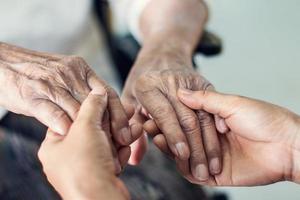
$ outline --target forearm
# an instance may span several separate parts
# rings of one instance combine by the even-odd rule
[[[141,53],[142,54],[146,55],[156,51],[169,53],[170,52],[178,52],[181,56],[191,57],[194,50],[201,36],[205,24],[207,20],[208,11],[206,6],[202,0],[163,0],[165,1],[157,0],[150,0],[143,11],[139,21],[139,27],[143,43],[143,47]]]

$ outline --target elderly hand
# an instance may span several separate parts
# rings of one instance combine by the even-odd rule
[[[40,159],[45,173],[49,181],[64,199],[129,199],[129,195],[127,190],[123,183],[116,176],[116,170],[112,152],[113,147],[111,140],[108,112],[107,111],[107,94],[103,87],[92,90],[92,91],[83,103],[75,120],[66,136],[61,136],[49,130],[43,143],[38,153]],[[118,154],[121,163],[126,163],[129,157],[130,151],[130,147],[124,147]]]
[[[207,89],[213,89],[212,85],[195,71],[190,60],[191,56],[185,56],[182,54],[166,52],[156,49],[150,52],[141,52],[127,80],[122,99],[124,106],[131,104],[137,108],[143,108],[139,115],[135,115],[139,122],[141,123],[150,118],[144,125],[144,130],[154,137],[154,142],[159,146],[161,145],[155,142],[164,136],[168,146],[172,153],[177,159],[178,165],[182,165],[186,166],[184,173],[192,173],[195,178],[202,181],[209,179],[209,172],[213,174],[218,174],[221,170],[221,159],[220,146],[214,122],[213,116],[200,110],[195,111],[189,108],[180,102],[177,96],[177,90],[180,88],[186,88],[194,90]],[[134,158],[134,163],[138,162],[139,159]],[[133,156],[136,155],[133,148]],[[168,51],[172,48],[167,48]]]
[[[91,90],[96,87],[105,87],[108,93],[109,105],[109,111],[111,122],[113,136],[115,140],[122,145],[128,145],[140,136],[132,135],[128,123],[128,118],[116,92],[103,81],[99,79],[96,75],[83,59],[79,57],[49,54],[32,51],[2,43],[0,43],[0,105],[13,112],[35,117],[56,132],[61,134],[65,134],[74,119],[75,119],[81,103],[87,96]]]
[[[221,94],[209,91],[202,91],[194,92],[187,90],[179,90],[178,96],[183,103],[192,109],[203,109],[208,112],[213,114],[217,114],[224,118],[226,123],[230,130],[228,133],[221,135],[220,139],[222,147],[223,169],[220,174],[213,176],[206,182],[200,182],[196,180],[191,176],[187,175],[186,178],[192,182],[207,185],[230,186],[249,186],[269,184],[279,181],[288,180],[300,183],[300,161],[299,157],[300,147],[300,118],[295,114],[283,108],[264,102],[241,97]]]

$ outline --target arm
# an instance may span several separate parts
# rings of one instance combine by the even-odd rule
[[[208,15],[208,9],[202,0],[187,0],[183,1],[179,0],[166,0],[162,1],[158,0],[151,0],[146,6],[139,20],[139,27],[143,43],[143,47],[140,56],[145,56],[149,55],[149,52],[160,50],[166,53],[170,53],[174,52],[177,56],[181,54],[185,61],[189,63],[191,60],[193,51],[199,40],[203,31]]]
[[[122,98],[124,105],[133,104],[137,108],[142,107],[146,116],[136,118],[147,120],[150,114],[154,120],[147,121],[144,127],[148,133],[147,128],[149,124],[156,129],[155,134],[151,134],[154,138],[154,142],[157,141],[156,137],[165,137],[167,141],[168,147],[177,160],[179,166],[186,166],[183,173],[191,173],[200,180],[205,180],[209,177],[209,173],[216,174],[221,171],[220,146],[214,121],[213,116],[200,110],[194,111],[181,104],[177,97],[176,92],[178,88],[187,88],[195,90],[200,89],[213,89],[213,86],[193,68],[192,59],[194,49],[201,37],[202,32],[207,19],[208,11],[206,6],[203,1],[197,0],[149,0],[142,11],[138,21],[138,27],[143,45],[141,50],[128,78],[123,93]],[[135,149],[131,155],[135,155]]]

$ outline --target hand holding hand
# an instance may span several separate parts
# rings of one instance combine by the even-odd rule
[[[29,50],[2,43],[0,43],[0,97],[0,105],[13,112],[35,117],[54,131],[61,134],[66,134],[72,122],[76,117],[81,104],[93,88],[100,87],[104,87],[108,93],[108,107],[111,121],[112,133],[116,142],[122,145],[127,145],[133,142],[139,136],[132,136],[128,123],[128,118],[116,92],[97,76],[82,58],[74,56],[68,56],[44,53]]]
[[[116,168],[118,162],[114,161],[112,152],[113,146],[111,140],[108,112],[107,109],[107,95],[105,89],[94,89],[83,103],[78,114],[67,135],[63,137],[49,130],[45,139],[40,149],[38,154],[43,166],[44,171],[49,181],[64,199],[130,199],[126,188],[120,180],[116,176],[117,169]],[[130,153],[130,147],[123,147],[117,155],[121,164],[127,163]]]
[[[300,181],[300,161],[299,157],[300,147],[300,121],[299,116],[283,108],[264,102],[237,96],[225,95],[209,91],[202,91],[194,92],[187,90],[179,90],[178,94],[179,98],[184,104],[193,109],[202,109],[210,113],[223,117],[227,126],[229,127],[230,131],[220,137],[221,141],[223,162],[223,169],[221,173],[215,176],[211,176],[209,181],[205,182],[200,182],[189,176],[185,177],[194,183],[223,186],[243,186],[260,185],[272,183],[279,181],[288,180],[298,182]]]
[[[190,174],[199,180],[207,180],[209,177],[209,173],[213,174],[217,174],[221,171],[222,165],[220,147],[213,116],[200,109],[195,111],[182,104],[176,95],[179,88],[186,88],[195,90],[206,89],[213,89],[212,85],[203,77],[193,69],[191,61],[185,56],[174,53],[160,53],[158,49],[157,51],[145,52],[142,51],[129,76],[122,96],[122,100],[125,106],[131,104],[137,108],[141,107],[143,112],[139,112],[136,116],[142,124],[145,122],[144,128],[154,139],[154,143],[159,147],[163,146],[160,141],[164,140],[172,155],[176,157],[177,164],[184,167],[183,174]]]

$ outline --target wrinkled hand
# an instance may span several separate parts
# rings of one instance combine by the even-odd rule
[[[184,104],[193,109],[203,109],[208,112],[213,114],[217,114],[224,118],[226,123],[230,130],[228,133],[221,135],[220,139],[222,147],[223,169],[221,173],[210,177],[209,181],[205,182],[200,182],[189,176],[185,177],[192,182],[206,185],[231,186],[248,186],[268,184],[284,180],[299,181],[299,177],[300,163],[299,159],[300,145],[300,121],[299,116],[283,108],[264,102],[236,96],[226,95],[208,91],[204,91],[194,92],[186,90],[180,90],[178,94],[180,99]]]
[[[32,51],[9,45],[0,42],[0,97],[0,105],[13,112],[35,117],[56,132],[61,134],[65,134],[76,116],[82,102],[93,88],[98,87],[105,87],[109,96],[109,111],[111,122],[113,136],[115,140],[122,145],[129,145],[135,138],[131,134],[128,124],[128,118],[116,92],[103,81],[98,78],[97,76],[82,58],[73,56],[56,55]]]
[[[192,63],[180,58],[167,55],[162,57],[160,56],[139,57],[127,81],[122,97],[123,104],[126,105],[130,104],[138,108],[142,107],[142,112],[138,115],[134,115],[140,120],[134,120],[142,123],[146,120],[150,118],[144,125],[144,129],[154,138],[154,143],[160,148],[166,149],[164,143],[167,147],[176,158],[178,166],[184,166],[183,174],[191,174],[199,180],[207,180],[209,176],[209,170],[213,174],[218,174],[221,170],[221,165],[220,146],[214,122],[213,116],[201,110],[192,110],[180,102],[177,96],[177,90],[180,88],[186,88],[194,90],[209,89],[213,88],[211,84],[192,68]],[[138,163],[138,158],[133,160]],[[133,149],[132,155],[136,154]]]
[[[49,130],[39,150],[38,155],[43,166],[43,169],[49,181],[64,199],[129,199],[128,192],[122,181],[115,176],[118,170],[113,159],[112,149],[116,147],[112,146],[108,112],[107,109],[107,95],[105,89],[97,88],[92,91],[83,103],[80,109],[79,113],[66,136],[61,136]],[[130,147],[125,147],[119,151],[118,157],[121,163],[126,163],[129,157],[130,151]]]

